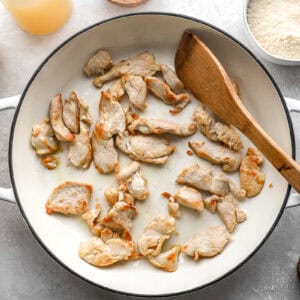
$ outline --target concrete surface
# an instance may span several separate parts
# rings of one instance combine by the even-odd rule
[[[242,20],[242,11],[243,1],[239,0],[176,0],[151,0],[144,6],[133,9],[120,8],[104,0],[74,0],[74,8],[72,17],[62,30],[52,35],[40,37],[28,35],[21,31],[15,24],[4,8],[0,4],[0,98],[21,93],[25,85],[32,73],[47,54],[62,41],[79,30],[98,21],[125,13],[141,11],[161,11],[181,13],[205,20],[227,31],[247,45],[246,34]],[[0,299],[125,299],[126,297],[111,293],[92,286],[75,277],[48,256],[35,240],[22,218],[16,206],[0,201]],[[300,240],[299,236],[300,224],[300,207],[286,210],[273,234],[255,256],[232,275],[212,286],[202,290],[178,297],[178,299],[289,299],[300,299],[300,283],[296,276],[296,263],[300,255]],[[264,62],[277,81],[284,95],[300,99],[300,67],[284,67],[274,65]],[[0,112],[0,185],[6,187],[10,186],[8,171],[7,159],[8,137],[13,111]],[[295,130],[298,135],[297,141],[299,145],[300,116],[293,115]]]

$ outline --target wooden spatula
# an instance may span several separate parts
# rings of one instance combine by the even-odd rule
[[[182,37],[176,53],[175,62],[176,72],[187,88],[204,104],[227,123],[233,125],[249,138],[263,154],[296,190],[300,193],[300,166],[271,139],[247,110],[236,93],[229,77],[221,64],[211,51],[196,35],[189,32],[185,32]]]

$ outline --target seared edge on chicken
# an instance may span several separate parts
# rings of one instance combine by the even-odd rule
[[[165,81],[170,88],[177,94],[184,92],[184,86],[183,82],[179,79],[177,75],[168,65],[164,64],[162,64],[161,67],[162,76]]]
[[[110,54],[108,51],[99,49],[91,58],[90,58],[84,67],[83,70],[86,76],[90,77],[92,76],[96,76],[103,75],[105,71],[111,67],[112,63],[112,59]]]
[[[151,264],[168,272],[173,272],[177,270],[178,257],[180,252],[180,246],[175,246],[169,250],[161,253],[156,256],[148,255],[148,259]]]
[[[61,94],[57,94],[52,100],[50,106],[50,114],[49,112],[51,125],[55,134],[56,138],[61,141],[64,141],[69,142],[73,140],[74,136],[70,131],[65,125],[63,121],[63,109],[62,98]]]
[[[139,252],[143,255],[146,256],[150,255],[154,256],[158,255],[161,251],[162,246],[165,240],[167,240],[175,229],[175,219],[172,217],[162,216],[158,216],[153,219],[149,225],[147,225],[142,236],[138,240],[137,244]]]
[[[35,124],[32,129],[32,133],[31,142],[32,146],[35,150],[38,156],[39,155],[46,155],[55,153],[59,148],[59,144],[55,136],[51,126],[50,123],[49,119],[45,119],[39,123]]]
[[[58,163],[58,162],[55,156],[49,155],[50,156],[45,156],[41,158],[41,162],[44,166],[45,167],[50,170],[55,169],[57,167]]]
[[[176,202],[177,202],[182,205],[196,210],[200,212],[204,209],[204,206],[202,198],[202,194],[197,190],[191,187],[184,186],[180,188],[179,188],[174,196]]]
[[[69,98],[64,100],[63,107],[63,121],[65,125],[72,133],[77,134],[79,133],[79,129],[80,113],[79,114],[80,109],[79,104],[79,100],[75,92],[73,91],[69,94]]]
[[[240,180],[241,188],[246,190],[247,197],[253,197],[259,194],[264,186],[265,180],[265,174],[260,171],[260,166],[263,162],[263,158],[260,152],[255,148],[248,148],[247,154],[242,160],[240,168]]]
[[[87,211],[81,216],[84,221],[86,222],[90,229],[93,234],[97,236],[100,236],[101,231],[103,228],[103,226],[100,221],[101,209],[102,211],[100,203],[97,203],[95,208],[91,209]]]
[[[214,164],[219,164],[223,166],[223,171],[227,172],[231,172],[235,171],[239,168],[241,161],[241,155],[240,153],[218,144],[210,144],[204,141],[198,142],[194,142],[189,142],[189,146],[193,151],[196,155],[213,163]]]
[[[197,261],[202,257],[212,257],[222,252],[226,245],[230,239],[230,235],[224,225],[220,225],[222,226],[211,227],[206,230],[201,232],[198,234],[193,235],[193,237],[184,244],[181,249],[184,254],[194,257],[194,260]]]
[[[89,201],[91,197],[91,194],[93,189],[91,185],[67,181],[62,184],[56,187],[51,194],[47,201],[46,206],[46,211],[48,214],[57,213],[78,215],[84,213],[88,208]]]
[[[103,267],[111,265],[119,261],[128,260],[130,256],[134,254],[135,250],[134,242],[130,241],[125,241],[119,238],[113,238],[109,239],[104,243],[100,237],[93,237],[87,241],[80,243],[79,250],[79,255],[82,259],[91,264],[99,267]]]
[[[155,60],[153,55],[150,52],[146,51],[133,57],[126,60],[123,60],[116,64],[112,66],[112,67],[108,72],[101,76],[94,79],[93,83],[95,87],[102,87],[103,83],[126,75],[135,75],[144,77],[146,76],[155,74],[156,72],[160,70],[160,65],[155,64]]]
[[[194,112],[194,119],[197,123],[201,133],[211,140],[221,142],[231,149],[238,151],[243,149],[243,144],[240,136],[236,129],[231,126],[215,120],[213,116],[209,113],[200,105]]]

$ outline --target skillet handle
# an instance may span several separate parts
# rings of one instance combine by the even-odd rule
[[[17,95],[15,96],[9,97],[1,99],[0,100],[0,111],[2,111],[8,109],[14,109],[17,107],[20,100],[21,95]],[[0,187],[0,200],[3,200],[11,203],[15,203],[15,198],[14,193],[12,188],[4,188]]]
[[[289,112],[296,112],[300,113],[300,100],[293,99],[291,98],[285,97],[286,102]],[[292,190],[286,206],[288,208],[300,205],[300,195],[294,190]]]

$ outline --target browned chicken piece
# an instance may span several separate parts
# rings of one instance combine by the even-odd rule
[[[175,246],[169,250],[161,253],[156,256],[148,255],[148,259],[151,264],[168,272],[173,272],[177,270],[178,257],[180,252],[180,246]]]
[[[51,156],[46,156],[41,158],[41,161],[44,166],[45,167],[50,170],[54,169],[56,168],[58,163],[56,158],[54,156],[50,155]]]
[[[162,76],[165,81],[170,88],[177,94],[184,92],[184,86],[183,82],[179,79],[177,75],[168,65],[164,64],[162,64],[161,67]]]
[[[135,160],[153,164],[165,164],[169,157],[176,149],[174,146],[169,146],[169,142],[164,138],[152,136],[134,135],[136,136],[123,135],[125,136],[116,136],[116,144],[119,149],[126,154],[131,158]]]
[[[113,206],[115,204],[119,201],[119,190],[118,192],[115,188],[111,187],[107,189],[106,189],[104,193],[105,195],[105,197],[109,205]]]
[[[174,196],[173,196],[167,192],[164,192],[160,195],[162,196],[167,199],[168,199],[168,209],[169,215],[175,218],[180,217],[181,215],[180,207],[178,203],[175,200]]]
[[[127,166],[120,169],[116,176],[117,181],[120,183],[125,181],[129,178],[139,170],[141,166],[139,162],[134,161],[127,165]]]
[[[126,60],[123,60],[116,64],[112,66],[112,67],[108,72],[101,76],[96,78],[93,82],[94,86],[101,88],[104,83],[113,79],[121,77],[125,75],[133,75],[145,77],[146,76],[155,74],[156,72],[160,70],[160,66],[155,63],[154,56],[150,52],[146,51]]]
[[[231,149],[238,151],[243,149],[243,144],[240,136],[236,129],[229,125],[216,121],[212,115],[206,111],[203,107],[199,106],[194,113],[194,119],[197,123],[201,133],[205,135],[208,138],[213,141],[221,142]]]
[[[108,240],[113,238],[117,238],[120,236],[114,236],[115,233],[110,229],[106,227],[104,227],[100,232],[100,237],[104,243]]]
[[[169,110],[170,113],[174,115],[174,114],[178,114],[179,113],[191,102],[191,98],[189,97],[186,98],[181,102],[173,106],[173,108]]]
[[[260,171],[260,166],[263,162],[263,158],[260,152],[255,148],[248,148],[247,154],[242,160],[240,168],[240,180],[241,188],[246,190],[247,197],[253,197],[259,194],[264,186],[265,180],[265,174]]]
[[[233,200],[235,207],[236,217],[237,223],[241,223],[245,221],[246,219],[247,221],[247,215],[244,210],[241,209],[238,204],[236,200],[235,199]]]
[[[213,175],[212,168],[203,166],[200,167],[197,163],[191,166],[183,169],[183,170],[178,176],[176,182],[179,184],[185,184],[192,187],[196,188],[199,190],[207,191],[214,194],[221,196],[227,195],[229,191],[229,187],[228,178],[224,174],[220,173]]]
[[[109,69],[110,68],[112,64],[112,60],[111,56],[109,52],[105,50],[98,50],[88,61],[84,67],[83,70],[86,76],[90,77],[92,76],[96,76],[103,75],[105,71]]]
[[[129,132],[139,132],[146,135],[153,134],[166,134],[164,133],[180,136],[189,136],[196,132],[198,126],[194,123],[181,124],[166,120],[160,119],[148,118],[150,119],[142,118],[136,118],[128,127]]]
[[[140,169],[139,171],[138,171],[132,175],[132,177],[128,179],[127,184],[129,194],[135,199],[138,200],[146,200],[149,196],[148,183],[146,179],[142,173]]]
[[[142,77],[143,76],[129,75],[124,75],[121,79],[122,85],[126,92],[129,98],[130,103],[136,108],[142,111],[144,111],[147,107],[146,101],[147,91],[147,87],[145,82]]]
[[[37,154],[38,155],[46,155],[55,153],[59,148],[59,144],[57,140],[51,127],[49,119],[45,119],[39,123],[34,125],[32,129],[32,134],[31,143]]]
[[[90,229],[93,234],[97,236],[100,236],[101,231],[103,230],[103,226],[100,221],[101,210],[101,206],[99,202],[94,209],[91,209],[86,212],[82,215],[82,219],[86,222]]]
[[[91,139],[89,134],[90,130],[90,126],[92,122],[89,112],[89,106],[84,103],[80,101],[79,103],[80,115],[80,130],[79,134],[75,135],[74,139],[71,143],[69,147],[68,158],[71,164],[76,167],[81,167],[85,169],[88,169],[92,160],[92,150]]]
[[[182,205],[196,210],[200,212],[201,211],[203,210],[204,206],[202,198],[202,194],[197,190],[193,188],[185,186],[179,188],[174,196],[176,202],[177,202]]]
[[[91,185],[67,181],[62,184],[56,187],[51,194],[47,201],[46,206],[46,211],[48,214],[57,213],[68,214],[79,215],[85,212],[88,208],[89,201],[91,197],[91,194],[93,189]]]
[[[230,235],[226,229],[222,224],[221,226],[213,227],[208,228],[207,230],[195,235],[181,248],[182,252],[189,256],[193,256],[195,261],[198,261],[202,257],[212,257],[222,252],[226,245],[230,239]]]
[[[162,80],[156,77],[148,76],[145,79],[146,84],[148,89],[150,90],[153,95],[160,99],[165,103],[169,105],[175,105],[175,107],[173,111],[172,112],[174,113],[179,112],[177,108],[176,110],[176,105],[177,105],[181,103],[185,103],[185,107],[186,106],[191,100],[190,96],[186,93],[176,94],[175,93],[171,91],[170,87]],[[181,111],[184,108],[184,107],[181,107]]]
[[[229,183],[230,191],[234,197],[235,198],[239,200],[240,201],[245,199],[246,197],[246,190],[239,188],[235,182],[233,180],[229,179],[228,181]]]
[[[63,121],[63,109],[62,98],[61,94],[57,94],[52,100],[50,106],[50,114],[49,112],[51,125],[55,134],[56,138],[61,141],[70,142],[74,139],[74,136],[70,131],[65,125]]]
[[[196,155],[213,163],[214,164],[218,164],[222,165],[224,172],[231,172],[235,171],[239,168],[241,161],[241,155],[240,153],[218,144],[210,144],[206,142],[202,141],[200,142],[189,142],[189,146],[193,151]]]
[[[78,97],[74,91],[72,91],[69,96],[69,98],[64,100],[63,107],[63,121],[65,125],[72,133],[77,134],[79,133],[80,112],[79,101]]]
[[[128,204],[122,201],[120,201],[115,204],[101,220],[101,224],[115,231],[123,233],[124,232],[129,232],[132,226],[132,220],[134,216],[135,216],[137,212],[135,207]]]
[[[125,95],[125,91],[123,87],[120,79],[116,79],[118,80],[113,81],[107,92],[108,92],[112,100],[119,101],[120,101],[123,96]]]
[[[217,201],[217,211],[222,220],[230,233],[233,231],[237,224],[236,212],[236,208],[234,202],[233,196],[230,194],[228,194],[219,201]]]
[[[144,232],[137,242],[138,249],[140,253],[144,256],[150,255],[154,256],[158,255],[161,251],[162,246],[165,241],[169,238],[171,234],[175,229],[175,220],[173,217],[161,216],[157,216],[152,220],[150,224],[146,226]]]
[[[94,237],[86,241],[80,243],[79,251],[79,255],[82,259],[91,264],[99,267],[103,267],[111,265],[119,261],[128,260],[130,256],[134,254],[135,247],[134,242],[130,241],[125,241],[119,238],[113,238],[108,240],[104,243],[100,237]]]
[[[205,208],[211,212],[211,213],[215,213],[216,212],[217,204],[218,201],[222,200],[222,197],[216,195],[212,195],[210,196],[205,198],[204,201]]]
[[[101,97],[99,108],[100,114],[100,122],[103,127],[103,136],[106,140],[117,134],[122,134],[125,130],[126,122],[125,118],[125,114],[122,107],[120,103],[111,99],[109,92],[102,92]]]
[[[114,145],[114,141],[113,137],[106,139],[105,136],[108,135],[104,133],[104,129],[102,125],[98,122],[97,122],[94,129],[92,137],[93,160],[96,168],[100,173],[104,174],[109,173],[113,171],[117,168],[118,164],[118,153]]]
[[[130,205],[134,206],[135,202],[135,201],[134,197],[129,194],[130,193],[124,192],[123,195],[123,201],[127,203],[129,205]]]

